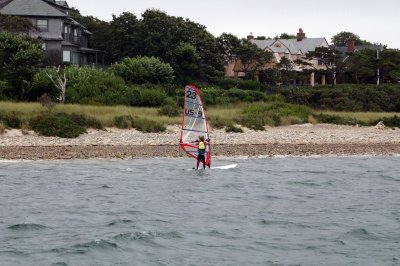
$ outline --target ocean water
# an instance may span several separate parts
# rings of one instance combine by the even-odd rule
[[[316,158],[286,157],[281,158],[247,159],[215,159],[214,165],[239,164],[235,169],[195,171],[191,169],[195,163],[189,159],[26,161],[0,161],[0,265],[289,265],[400,265],[400,157],[324,157]]]

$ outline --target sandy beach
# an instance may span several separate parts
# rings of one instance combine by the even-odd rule
[[[267,127],[265,131],[255,131],[244,128],[244,133],[227,133],[223,130],[211,129],[210,135],[213,155],[227,157],[247,156],[251,157],[285,155],[301,156],[324,155],[395,155],[400,154],[400,129],[396,128],[345,126],[322,124],[304,124],[278,127]],[[161,157],[182,157],[187,155],[179,149],[179,125],[174,126],[168,126],[167,131],[163,133],[143,133],[133,129],[129,130],[110,128],[103,130],[88,130],[88,133],[72,139],[39,136],[32,131],[8,130],[0,136],[0,159],[13,160],[17,159],[30,160],[78,159],[102,158],[107,159],[114,158],[123,159]]]

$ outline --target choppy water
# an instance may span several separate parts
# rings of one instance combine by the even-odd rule
[[[238,168],[226,170],[187,171],[194,165],[190,159],[157,159],[118,161],[96,160],[80,161],[0,162],[0,265],[367,265],[400,265],[400,157],[323,157],[319,158],[283,158],[216,160],[214,164],[238,163]]]

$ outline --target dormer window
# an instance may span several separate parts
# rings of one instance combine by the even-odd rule
[[[280,43],[276,43],[274,46],[279,48],[280,46],[281,48],[281,44]]]
[[[48,19],[37,19],[36,24],[36,26],[40,31],[47,32],[49,31],[48,26]]]

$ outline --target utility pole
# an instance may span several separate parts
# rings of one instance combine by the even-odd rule
[[[380,44],[378,49],[377,50],[377,65],[378,63],[377,70],[377,86],[381,85],[380,84],[380,67],[379,69],[380,61],[379,63],[380,55],[380,51],[381,53],[383,49],[381,48],[383,48],[381,44]]]
[[[377,86],[381,85],[380,84],[380,76],[379,61],[379,49],[381,48],[377,49],[377,61],[378,65],[377,70]]]

